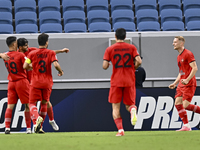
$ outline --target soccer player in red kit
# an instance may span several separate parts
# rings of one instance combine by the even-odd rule
[[[34,47],[29,47],[28,44],[28,40],[25,38],[20,38],[17,40],[18,44],[18,51],[24,53],[27,57],[29,53],[35,50],[38,50],[38,48]],[[48,101],[47,106],[47,114],[49,117],[49,122],[52,126],[55,131],[58,131],[59,129],[59,128],[54,119],[54,116],[53,109],[52,105],[50,101]],[[56,54],[67,52],[66,53],[70,52],[68,48],[64,48],[60,50],[54,50]],[[28,70],[27,71],[27,77],[30,83],[31,83],[31,81],[32,69]],[[36,123],[36,118],[32,118],[34,126]],[[41,110],[40,113],[41,114],[42,114]]]
[[[117,132],[116,136],[122,136],[124,135],[124,131],[122,123],[122,119],[120,113],[120,106],[123,96],[123,103],[125,104],[127,111],[129,111],[131,115],[131,121],[132,125],[135,125],[137,120],[135,101],[136,94],[135,81],[135,69],[139,67],[141,65],[142,61],[139,55],[135,46],[124,42],[124,40],[126,37],[126,30],[122,28],[118,28],[115,33],[116,43],[106,49],[103,59],[103,69],[107,69],[108,68],[110,64],[109,62],[111,61],[113,66],[112,74],[110,83],[111,85],[109,93],[109,102],[112,103],[112,113],[114,121],[118,129],[118,134]]]
[[[8,88],[8,101],[7,108],[5,114],[5,134],[10,134],[10,126],[12,115],[12,111],[18,100],[19,98],[21,102],[23,104],[25,104],[25,112],[24,110],[25,116],[25,120],[27,127],[27,132],[28,134],[31,133],[31,121],[29,107],[29,83],[27,79],[26,70],[23,69],[23,64],[26,58],[24,54],[22,53],[17,52],[17,38],[13,36],[11,36],[6,39],[6,42],[9,48],[9,52],[7,52],[7,54],[10,58],[8,61],[4,60],[6,68],[7,68],[9,74],[8,75],[8,81],[9,79]]]
[[[31,86],[29,95],[29,104],[32,118],[37,118],[36,123],[35,129],[35,133],[39,132],[41,128],[41,125],[46,116],[47,112],[47,103],[49,100],[53,83],[51,68],[51,66],[52,62],[57,71],[58,69],[58,76],[62,76],[64,74],[60,66],[56,57],[56,53],[54,51],[47,49],[48,45],[48,35],[44,33],[43,33],[38,36],[39,49],[32,52],[28,54],[27,58],[24,64],[24,69],[28,69],[32,63],[32,69],[33,67],[32,73]],[[38,114],[38,110],[36,106],[36,103],[41,100],[42,98],[41,105],[41,110],[42,114],[41,116]]]
[[[177,61],[179,69],[179,73],[174,83],[170,84],[169,87],[170,89],[174,89],[178,83],[178,86],[176,90],[175,99],[175,106],[178,112],[179,116],[183,122],[183,127],[179,130],[176,131],[191,131],[191,128],[188,122],[187,114],[186,110],[192,111],[196,113],[200,113],[200,107],[196,105],[190,104],[194,95],[196,88],[197,85],[195,75],[198,69],[197,66],[193,53],[187,49],[185,49],[184,45],[185,41],[184,37],[180,36],[176,36],[173,41],[173,45],[175,50],[177,50],[179,54],[177,57]]]

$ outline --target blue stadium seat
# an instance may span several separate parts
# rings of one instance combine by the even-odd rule
[[[200,9],[200,1],[198,0],[184,0],[183,6],[183,10],[184,12],[188,9],[194,9],[195,8]]]
[[[63,0],[62,5],[63,11],[63,15],[65,11],[79,10],[84,11],[84,1],[82,0]]]
[[[195,8],[193,9],[187,9],[185,12],[185,24],[188,25],[186,24],[190,21],[200,21],[200,9]]]
[[[193,31],[198,30],[199,32],[200,28],[200,21],[191,21],[187,23],[187,31]]]
[[[0,24],[0,34],[13,34],[13,26],[10,24]]]
[[[154,9],[141,9],[136,12],[137,24],[141,23],[139,22],[150,21],[158,21],[158,11]]]
[[[125,9],[132,10],[133,9],[132,5],[133,7],[132,0],[112,0],[111,3],[111,13],[115,10],[121,9]]]
[[[159,11],[162,11],[164,9],[181,9],[181,1],[179,0],[159,0]]]
[[[165,9],[160,12],[161,24],[162,27],[163,22],[168,21],[182,21],[183,15],[182,14],[182,10],[180,9]]]
[[[106,22],[93,22],[95,23],[91,23],[88,28],[89,32],[111,32],[111,27],[110,23]]]
[[[140,9],[157,9],[157,4],[156,0],[139,0],[135,1],[135,12],[136,12]]]
[[[68,11],[64,12],[63,16],[64,24],[65,25],[67,23],[85,23],[85,12],[84,11],[76,10],[78,11],[75,10],[73,11]]]
[[[64,29],[65,33],[73,33],[86,32],[87,31],[86,26],[86,24],[84,23],[67,23],[66,25],[65,23]]]
[[[35,0],[16,0],[14,3],[15,13],[23,11],[29,11],[36,12],[36,4]]]
[[[16,33],[21,33],[19,34],[28,33],[38,33],[38,26],[35,24],[18,24],[16,27]]]
[[[162,30],[165,31],[184,31],[185,30],[184,27],[184,23],[181,21],[167,21],[163,23],[163,25]]]
[[[113,30],[115,31],[119,28],[123,28],[128,32],[134,32],[135,30],[135,23],[131,22],[116,22],[113,26]]]
[[[131,10],[115,10],[113,11],[111,17],[112,15],[112,22],[113,24],[117,22],[134,22],[134,12]]]
[[[87,15],[88,21],[88,25],[90,25],[90,23],[99,22],[105,22],[109,23],[109,12],[106,10],[93,10],[89,11]]]
[[[43,33],[62,33],[62,25],[58,23],[44,23],[46,24],[42,24],[40,27],[40,32]]]
[[[12,2],[7,0],[1,0],[0,3],[0,12],[8,12],[12,13]]]
[[[156,21],[148,21],[146,22],[140,22],[137,27],[138,31],[160,31],[160,24]]]
[[[11,24],[12,26],[12,14],[9,12],[0,12],[0,24]]]
[[[19,24],[37,24],[37,14],[34,12],[29,11],[26,11],[22,12],[17,12],[15,15],[15,26],[17,26]]]
[[[108,0],[87,0],[86,2],[87,8],[87,12],[89,12],[91,10],[108,10]]]
[[[57,23],[61,24],[61,16],[60,12],[56,11],[42,11],[39,15],[39,21],[40,25],[47,23]]]
[[[39,13],[43,11],[59,11],[60,13],[60,1],[58,0],[40,0],[38,3],[38,11]]]

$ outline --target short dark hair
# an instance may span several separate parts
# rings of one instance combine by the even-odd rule
[[[10,47],[12,43],[16,41],[18,39],[14,36],[9,36],[8,38],[7,36],[6,42],[8,47]]]
[[[17,40],[18,46],[19,49],[19,46],[25,46],[25,44],[28,44],[28,40],[24,38],[20,38]]]
[[[39,35],[38,38],[38,42],[39,46],[44,46],[48,40],[49,35],[44,33],[43,33]]]
[[[124,40],[126,37],[126,30],[123,28],[118,28],[115,32],[116,38],[119,40]]]

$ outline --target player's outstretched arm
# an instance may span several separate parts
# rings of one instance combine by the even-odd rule
[[[0,58],[1,58],[5,60],[9,60],[11,58],[5,53],[0,53]]]
[[[60,64],[56,61],[54,61],[53,64],[55,68],[58,72],[58,76],[62,76],[64,73],[60,66]]]
[[[67,53],[69,52],[69,49],[68,48],[64,48],[60,50],[55,50],[53,51],[57,54],[66,52],[64,53]]]

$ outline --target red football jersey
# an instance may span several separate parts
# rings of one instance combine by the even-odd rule
[[[113,67],[111,79],[111,86],[123,87],[127,87],[134,86],[135,84],[135,72],[134,61],[135,57],[139,55],[135,46],[124,42],[118,42],[114,44],[106,49],[103,59],[112,62]]]
[[[42,48],[31,52],[30,52],[28,56],[27,57],[31,60],[33,68],[32,73],[31,85],[36,88],[51,88],[53,84],[52,73],[51,69],[51,65],[53,61],[57,61],[56,54],[54,51],[48,49]]]
[[[15,51],[10,51],[6,53],[8,54],[7,55],[11,58],[7,61],[4,60],[4,62],[9,74],[8,75],[7,79],[10,81],[15,81],[25,78],[27,78],[27,75],[26,70],[23,69],[23,65],[26,58],[26,56],[22,53]]]
[[[184,49],[182,53],[177,56],[177,60],[179,68],[180,78],[179,86],[183,87],[186,86],[196,86],[197,84],[196,85],[196,80],[195,76],[191,79],[187,85],[183,85],[181,82],[181,79],[186,79],[189,75],[192,69],[190,65],[188,64],[190,63],[194,61],[195,61],[195,60],[194,56],[192,52],[186,49]]]
[[[29,53],[35,50],[38,50],[38,48],[34,47],[28,47],[28,50],[24,53],[27,57]]]
[[[24,53],[26,57],[27,55],[28,57],[28,55],[31,51],[38,50],[38,48],[34,47],[28,47],[28,50]],[[17,51],[19,52],[19,48]]]
[[[26,57],[27,56],[28,56],[29,53],[35,50],[38,50],[38,48],[34,47],[28,47],[28,50],[24,53]],[[27,70],[27,78],[30,83],[31,83],[32,70]],[[20,51],[18,50],[17,50],[18,52]]]

